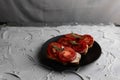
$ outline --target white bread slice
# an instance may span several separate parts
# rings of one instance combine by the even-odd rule
[[[89,47],[90,46],[86,45],[86,50],[85,48],[83,53],[80,54],[86,55],[88,51]]]
[[[76,54],[76,58],[72,61],[69,63],[75,64],[79,64],[79,63],[81,59],[81,53],[80,55],[77,51]]]

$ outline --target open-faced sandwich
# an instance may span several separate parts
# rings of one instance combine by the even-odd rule
[[[81,57],[81,55],[86,55],[88,51],[88,49],[92,47],[94,42],[94,40],[92,36],[88,34],[80,35],[81,34],[72,33],[68,33],[70,34],[66,34],[61,37],[56,41],[52,42],[48,44],[47,53],[47,57],[50,59],[57,61],[66,65],[67,64],[79,64]]]

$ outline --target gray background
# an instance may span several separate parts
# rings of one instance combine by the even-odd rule
[[[119,9],[120,5],[120,0],[0,0],[0,22],[6,22],[14,24],[25,25],[31,25],[38,24],[38,25],[42,23],[58,23],[62,24],[65,23],[77,23],[75,22],[82,23],[90,23],[95,24],[104,23],[106,24],[111,23],[115,23],[120,24],[120,13]]]

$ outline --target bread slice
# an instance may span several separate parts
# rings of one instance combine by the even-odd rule
[[[76,54],[76,58],[72,61],[69,63],[75,64],[79,64],[79,63],[81,59],[81,53],[80,55],[77,51]]]

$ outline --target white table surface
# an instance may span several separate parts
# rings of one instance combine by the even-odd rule
[[[93,63],[89,65],[82,67],[79,68],[76,72],[84,78],[84,80],[120,80],[120,33],[120,27],[117,27],[111,24],[109,25],[76,25],[72,26],[68,25],[55,27],[19,27],[10,27],[8,26],[1,28],[0,33],[0,80],[80,80],[80,77],[79,77],[73,73],[69,73],[61,72],[61,73],[51,70],[49,70],[45,68],[42,66],[38,65],[37,55],[37,51],[39,51],[43,43],[49,39],[55,36],[72,32],[80,34],[85,34],[87,33],[93,36],[96,42],[97,41],[99,43],[102,49],[102,53],[99,59],[97,60]]]

